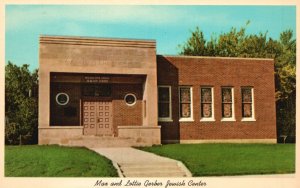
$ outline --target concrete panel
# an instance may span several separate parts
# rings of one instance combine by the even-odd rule
[[[207,140],[209,139],[206,139],[202,140],[162,140],[162,143],[168,144],[173,143],[189,144],[193,144],[210,143],[256,143],[271,144],[275,144],[277,143],[277,139],[215,139]]]
[[[125,138],[134,138],[136,142],[136,146],[146,146],[157,145],[161,143],[160,134],[160,126],[119,126],[118,128],[119,136],[120,138],[124,137]]]
[[[39,143],[40,145],[49,144],[53,144],[66,145],[68,144],[70,140],[81,137],[82,135],[83,127],[72,127],[66,126],[68,127],[59,127],[43,128],[39,128]]]

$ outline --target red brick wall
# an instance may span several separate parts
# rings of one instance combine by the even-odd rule
[[[142,124],[142,100],[143,96],[142,95],[143,89],[141,84],[115,84],[112,86],[113,98],[112,100],[113,104],[113,120],[114,134],[117,135],[117,127],[120,126],[141,126]],[[131,106],[129,106],[125,103],[124,98],[127,93],[131,93],[136,95],[137,101],[135,105]]]
[[[157,67],[158,85],[172,85],[172,114],[173,122],[160,122],[162,135],[162,140],[186,140],[209,139],[276,139],[276,123],[275,100],[274,67],[274,63],[272,60],[256,59],[232,58],[185,57],[157,56]],[[194,122],[179,122],[178,85],[188,85],[193,87],[193,112]],[[214,111],[215,121],[211,122],[200,122],[200,86],[212,86],[214,89]],[[221,91],[221,86],[230,86],[234,88],[234,97],[235,117],[236,121],[230,122],[222,122]],[[255,117],[256,121],[248,122],[241,121],[242,117],[241,102],[241,86],[252,86],[254,89],[254,103]]]

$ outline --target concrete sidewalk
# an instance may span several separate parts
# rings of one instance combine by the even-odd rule
[[[129,147],[123,147],[119,148],[88,148],[106,157],[112,161],[114,165],[118,170],[119,176],[124,177],[190,177],[192,176],[188,169],[179,161],[178,161],[164,157],[159,156],[154,154]]]

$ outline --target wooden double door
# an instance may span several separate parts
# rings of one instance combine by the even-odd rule
[[[89,135],[108,136],[112,136],[113,134],[112,117],[112,102],[110,101],[83,101],[83,117],[84,135]]]

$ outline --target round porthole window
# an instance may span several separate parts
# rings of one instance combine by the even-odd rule
[[[56,100],[57,104],[61,105],[65,105],[68,104],[69,100],[69,98],[68,94],[64,93],[58,93],[56,96]]]
[[[127,94],[124,98],[125,101],[128,106],[132,106],[135,105],[136,101],[136,96],[133,94]]]

